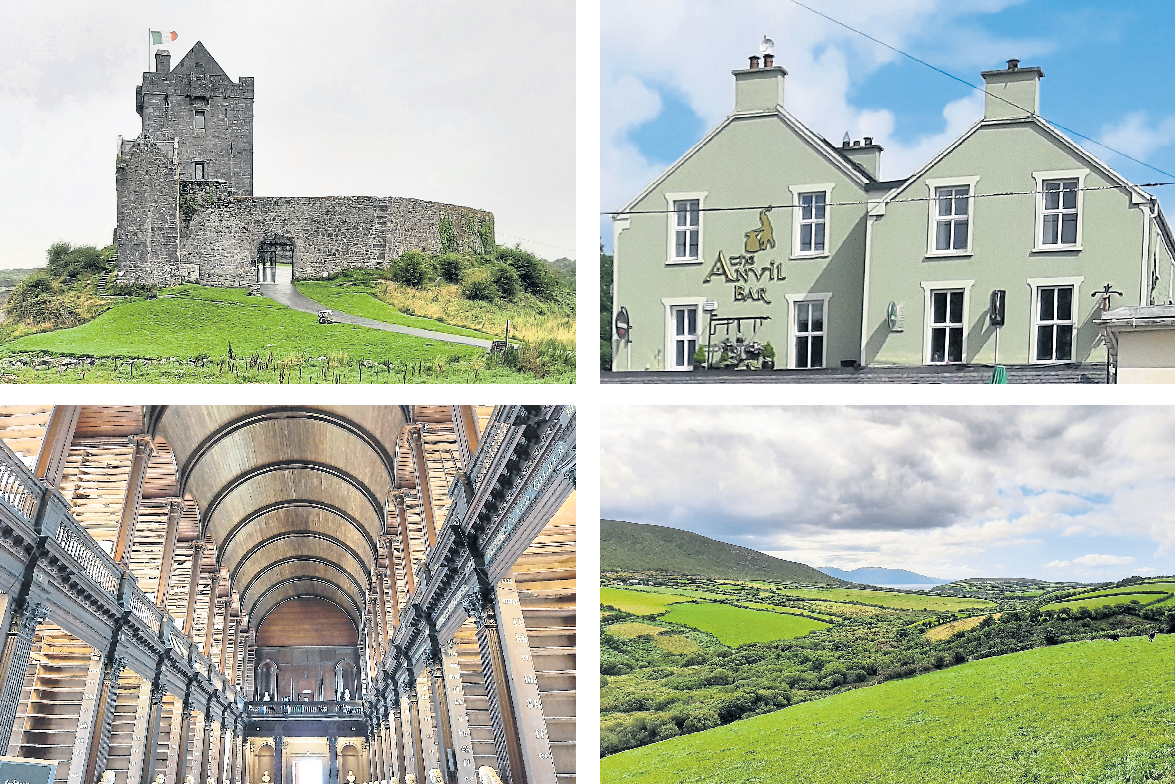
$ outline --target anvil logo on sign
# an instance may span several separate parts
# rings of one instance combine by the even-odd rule
[[[760,224],[758,228],[745,233],[744,254],[731,256],[728,260],[721,249],[712,268],[703,280],[703,284],[709,283],[715,274],[721,274],[727,283],[733,284],[733,297],[735,302],[750,301],[759,301],[770,304],[765,287],[753,287],[749,285],[754,277],[754,283],[762,283],[765,275],[767,281],[781,281],[786,279],[782,264],[771,261],[762,266],[757,266],[754,254],[775,247],[773,229],[768,215],[769,209],[762,209],[759,216]]]

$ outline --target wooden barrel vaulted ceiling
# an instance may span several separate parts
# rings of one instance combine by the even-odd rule
[[[241,598],[242,610],[256,624],[283,601],[300,597],[317,597],[335,603],[361,627],[366,588],[372,581],[388,498],[396,483],[396,446],[406,421],[399,406],[364,407],[294,406],[172,406],[151,411],[155,433],[165,439],[174,456],[180,489],[199,505],[202,533],[215,545],[217,560]]]

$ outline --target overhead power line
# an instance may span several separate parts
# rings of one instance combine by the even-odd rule
[[[989,92],[985,89],[946,71],[836,19],[798,0],[787,0],[793,4],[819,16],[833,23],[951,79],[999,100],[1019,110],[1037,117],[1062,130],[1166,176],[1175,178],[1175,175],[1065,126],[1048,119],[1034,111],[1021,106],[1001,96]]]
[[[793,209],[811,205],[789,204],[749,205],[745,206],[701,208],[690,212],[723,212],[753,210]],[[1175,181],[1143,183],[1136,185],[1118,185],[1094,186],[1072,189],[1074,191],[1128,190],[1137,187],[1157,187],[1175,185]],[[1044,191],[1032,190],[1030,191],[1010,191],[985,194],[970,194],[964,198],[989,198],[1015,196],[1036,196]],[[668,209],[640,210],[601,212],[600,214],[609,216],[655,214],[675,214],[678,210]],[[884,203],[895,204],[921,202],[948,201],[957,197],[944,197],[929,196],[894,199]],[[824,207],[864,206],[883,203],[882,198],[872,200],[860,200],[826,203]]]

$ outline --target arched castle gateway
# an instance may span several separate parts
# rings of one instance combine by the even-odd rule
[[[493,214],[470,208],[396,197],[259,197],[253,195],[253,77],[232,81],[199,41],[172,70],[169,51],[156,51],[156,71],[143,73],[143,84],[136,88],[136,108],[142,119],[141,135],[130,141],[120,140],[116,167],[118,282],[168,286],[190,281],[213,286],[241,287],[271,279],[273,262],[289,262],[295,278],[319,278],[347,268],[384,267],[409,249],[437,253],[449,248],[478,253],[494,243]]]
[[[54,784],[315,784],[378,782],[472,784],[489,767],[507,784],[575,784],[575,411],[564,406],[283,406],[0,406],[0,622],[5,633],[0,671],[0,736],[9,756],[58,762]]]

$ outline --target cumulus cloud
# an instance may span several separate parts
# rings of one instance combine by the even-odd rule
[[[1099,141],[1111,148],[1121,151],[1136,158],[1145,159],[1154,151],[1167,146],[1175,141],[1175,115],[1152,123],[1148,113],[1144,111],[1135,111],[1125,116],[1119,123],[1103,127]]]
[[[1175,478],[1160,467],[1175,464],[1175,413],[1166,410],[1105,407],[859,407],[733,407],[606,407],[601,436],[601,505],[605,517],[670,525],[809,563],[843,566],[917,566],[936,576],[1025,571],[1044,563],[1052,570],[1108,569],[1159,556],[1175,572],[1175,518],[1166,509]],[[1098,555],[1088,542],[1107,537],[1131,537],[1116,555]]]
[[[873,135],[887,150],[883,156],[883,177],[903,177],[944,147],[981,115],[982,96],[976,92],[950,101],[943,107],[943,126],[898,137],[894,112],[853,91],[897,58],[897,54],[792,4],[755,0],[732,6],[717,0],[655,1],[638,3],[604,0],[602,7],[601,89],[604,96],[602,108],[601,195],[603,209],[616,209],[635,196],[646,183],[673,161],[645,159],[628,141],[629,132],[648,120],[659,107],[655,94],[666,88],[680,95],[709,129],[733,109],[732,68],[745,67],[747,54],[755,53],[759,38],[766,33],[776,42],[776,62],[789,69],[785,101],[789,110],[815,131],[837,142],[846,130],[853,136]],[[1012,51],[1027,59],[1049,51],[1056,44],[1050,40],[998,37],[980,30],[974,19],[1017,4],[1020,0],[897,0],[883,4],[830,0],[819,9],[897,47],[915,51],[965,75],[999,64]],[[641,97],[632,82],[645,86],[646,111],[641,111],[630,102]]]

